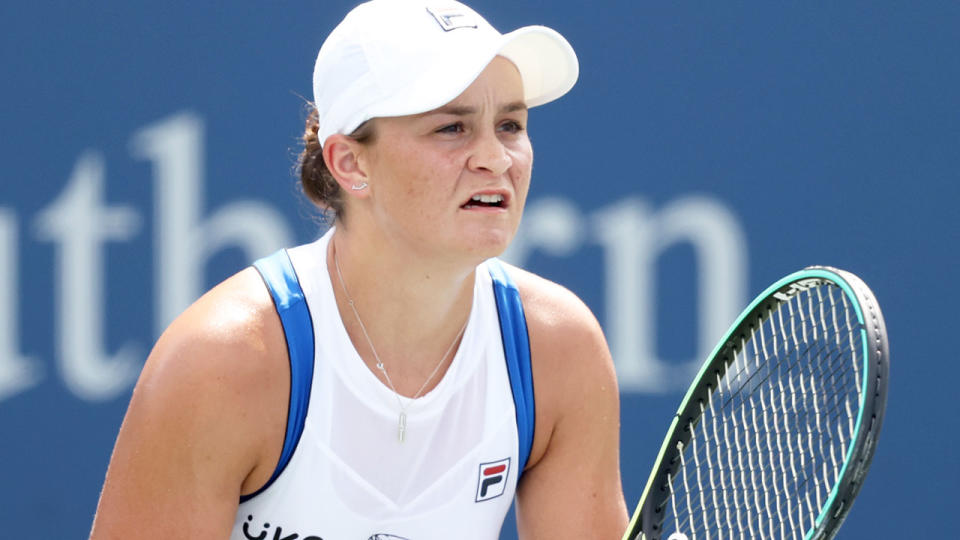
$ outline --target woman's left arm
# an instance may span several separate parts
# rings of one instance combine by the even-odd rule
[[[536,410],[536,430],[531,456],[517,493],[517,524],[521,540],[554,539],[591,539],[614,540],[621,537],[629,521],[620,478],[619,453],[619,393],[611,356],[600,326],[588,308],[572,293],[557,285],[522,271],[514,271],[524,304],[531,344]]]

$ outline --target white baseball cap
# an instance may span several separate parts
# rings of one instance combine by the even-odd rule
[[[332,133],[350,134],[364,122],[373,118],[419,114],[445,105],[465,91],[496,56],[503,56],[515,64],[522,78],[526,106],[533,107],[557,99],[571,89],[578,77],[579,69],[577,58],[570,44],[557,31],[541,26],[528,26],[503,35],[471,8],[454,0],[373,0],[355,7],[326,39],[317,56],[313,77],[314,102],[319,116],[318,138],[322,145]]]

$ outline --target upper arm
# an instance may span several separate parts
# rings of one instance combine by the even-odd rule
[[[536,402],[536,431],[530,461],[518,488],[517,507],[518,530],[522,539],[557,538],[619,538],[625,529],[628,519],[620,478],[619,461],[619,394],[611,357],[600,326],[587,307],[573,294],[559,286],[521,271],[514,271],[524,304],[530,338]]]
[[[246,270],[211,291],[180,316],[157,342],[146,363],[135,388],[110,461],[90,539],[135,538],[169,538],[172,526],[183,538],[227,538],[232,527],[240,495],[251,480],[258,481],[271,463],[276,464],[274,440],[282,441],[289,381],[281,362],[285,357],[281,329],[266,290],[253,270]]]

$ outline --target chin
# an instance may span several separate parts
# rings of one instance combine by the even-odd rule
[[[505,251],[514,237],[514,231],[492,230],[488,230],[474,236],[473,241],[469,242],[470,251],[476,255],[478,259],[478,263],[490,258],[502,255]]]

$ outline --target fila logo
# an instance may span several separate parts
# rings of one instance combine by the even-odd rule
[[[480,464],[476,498],[475,502],[480,502],[492,499],[498,497],[504,493],[507,484],[507,480],[509,472],[510,457],[502,460],[494,462]]]
[[[460,28],[477,28],[478,26],[473,17],[455,8],[436,8],[426,7],[427,11],[435,18],[444,31],[449,31]]]

